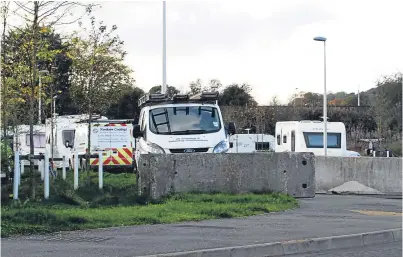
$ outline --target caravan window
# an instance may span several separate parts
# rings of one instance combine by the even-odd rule
[[[255,150],[270,150],[270,142],[256,142],[255,145]]]
[[[33,134],[34,147],[39,148],[45,148],[46,144],[46,137],[45,133],[36,133],[38,134]],[[30,146],[30,136],[28,133],[26,136],[26,145],[29,146]]]
[[[63,130],[62,135],[63,144],[68,140],[70,144],[74,147],[74,140],[75,134],[75,130]]]
[[[319,132],[303,132],[307,148],[323,148],[323,133]],[[341,148],[341,133],[327,133],[327,148]]]
[[[277,135],[277,145],[280,145],[281,144],[280,135]]]

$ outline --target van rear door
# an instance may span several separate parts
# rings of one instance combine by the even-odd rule
[[[91,144],[92,153],[93,152],[103,151],[103,166],[133,166],[133,141],[132,143],[130,128],[132,125],[121,123],[117,124],[112,123],[108,124],[99,124],[92,129]],[[91,158],[91,165],[98,165],[98,158]]]
[[[110,161],[109,165],[116,166],[133,166],[133,142],[131,134],[131,129],[132,125],[123,123],[121,124],[110,124],[111,128],[112,126],[114,130],[110,130],[111,135],[110,152]]]

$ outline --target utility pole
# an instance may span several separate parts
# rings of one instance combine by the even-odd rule
[[[166,79],[166,1],[163,1],[163,65],[162,80],[161,92],[162,94],[166,94],[167,90]]]

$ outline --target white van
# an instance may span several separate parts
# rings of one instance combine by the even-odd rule
[[[284,121],[280,122],[277,122],[275,130],[276,140],[275,152],[312,152],[316,155],[320,156],[324,156],[323,137],[324,125],[323,121]],[[352,151],[347,151],[346,144],[346,131],[344,123],[340,122],[327,122],[327,156],[351,156]]]
[[[233,147],[229,149],[229,153],[251,153],[255,152],[274,151],[275,149],[275,140],[274,136],[266,134],[236,134],[230,137],[230,143]]]
[[[18,149],[21,155],[26,155],[30,154],[30,125],[18,125],[15,129],[13,139],[13,150]],[[45,125],[34,125],[33,131],[34,149],[34,155],[44,154],[46,149],[46,129]],[[29,161],[21,161],[25,165],[29,165]],[[34,160],[34,165],[38,165],[38,160]]]
[[[147,154],[151,153],[158,154],[197,153],[224,153],[229,151],[229,134],[235,134],[235,127],[234,123],[230,123],[227,130],[224,124],[221,112],[217,102],[218,96],[218,92],[204,92],[196,98],[192,99],[186,95],[179,95],[175,96],[171,99],[167,99],[165,95],[161,94],[147,94],[139,99],[139,106],[142,106],[139,119],[139,124],[133,125],[133,135],[136,140],[136,151],[135,155],[137,160],[140,154]]]

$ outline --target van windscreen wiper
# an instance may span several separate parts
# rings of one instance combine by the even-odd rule
[[[184,130],[182,131],[173,131],[168,134],[177,135],[195,134],[203,134],[208,131],[204,130]]]

